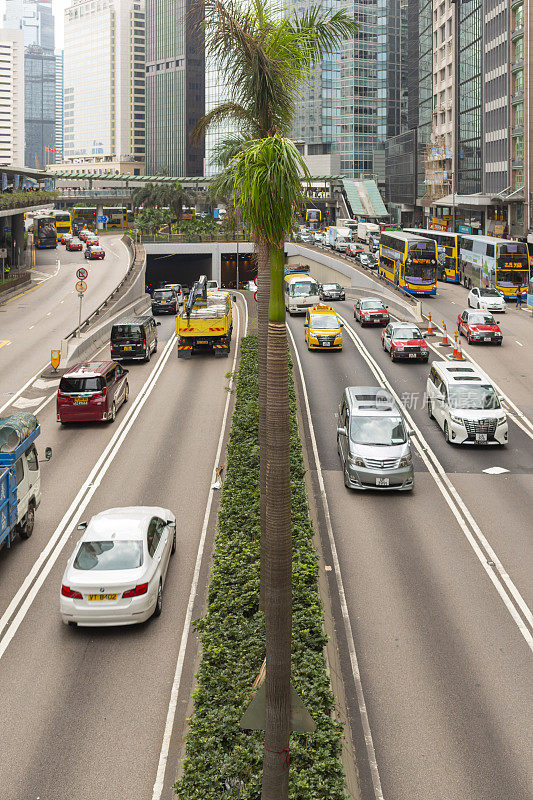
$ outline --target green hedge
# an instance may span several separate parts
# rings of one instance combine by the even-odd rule
[[[56,198],[60,196],[60,192],[56,190],[50,191],[41,190],[25,192],[20,191],[8,192],[4,192],[0,193],[0,209],[16,209],[30,207],[36,205],[41,205],[53,202]]]
[[[226,476],[223,488],[206,616],[195,624],[201,637],[202,655],[194,698],[194,714],[190,720],[183,776],[174,787],[181,800],[219,800],[227,798],[260,800],[264,733],[240,730],[238,723],[250,700],[250,690],[264,659],[264,617],[258,610],[259,570],[259,469],[257,385],[257,339],[250,336],[244,339],[236,392],[236,402],[228,451]],[[344,773],[340,760],[343,731],[341,724],[332,717],[333,699],[325,666],[322,609],[317,586],[318,570],[305,487],[302,453],[297,425],[294,389],[291,381],[291,461],[293,545],[293,628],[292,681],[318,726],[314,734],[292,734],[290,746],[290,800],[342,800],[346,797]]]

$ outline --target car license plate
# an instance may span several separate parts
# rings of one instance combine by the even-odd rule
[[[484,341],[491,341],[491,338],[489,337],[484,337]]]
[[[380,477],[376,477],[376,485],[379,486],[388,486],[390,485],[389,480],[389,478]]]
[[[117,599],[117,594],[88,594],[88,601],[113,601]]]
[[[410,353],[409,356],[409,358],[416,358],[417,353]]]
[[[332,344],[329,342],[323,342],[323,346],[328,347]]]
[[[488,436],[486,433],[476,433],[476,442],[483,443],[487,442]]]
[[[88,402],[88,398],[86,397],[82,398],[75,398],[75,401],[74,399],[75,404],[87,404]]]
[[[206,340],[198,340],[197,343],[200,344],[208,344],[208,341]]]
[[[132,351],[132,346],[124,346],[123,349],[125,351]]]

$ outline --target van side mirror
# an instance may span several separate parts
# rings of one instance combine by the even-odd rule
[[[168,527],[176,528],[176,521],[174,520],[168,520],[167,519],[166,524]]]
[[[83,531],[87,529],[88,525],[89,524],[85,521],[83,522],[82,522],[77,525],[77,530]]]
[[[156,326],[161,326],[161,322],[157,321],[156,324]]]
[[[52,458],[52,447],[49,446],[45,448],[45,460],[48,461]]]
[[[237,300],[237,296],[235,295],[233,295],[233,300],[236,304]]]
[[[337,434],[346,436],[347,434],[347,432],[346,427],[342,426],[344,427],[337,427]]]
[[[340,321],[340,327],[343,328],[344,326],[344,322],[342,321]]]
[[[416,431],[413,429],[409,429],[408,432],[409,436],[411,437],[416,435]]]
[[[309,324],[306,320],[304,323],[304,327],[308,327],[309,325]]]

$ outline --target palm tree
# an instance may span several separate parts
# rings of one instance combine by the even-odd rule
[[[264,538],[264,552],[266,647],[266,721],[262,800],[283,800],[288,797],[288,771],[285,766],[289,746],[291,695],[290,689],[292,590],[292,552],[290,468],[290,432],[288,374],[288,351],[285,318],[284,279],[284,243],[296,216],[296,212],[304,198],[301,176],[310,177],[302,157],[291,141],[278,135],[250,142],[235,160],[235,183],[239,206],[260,240],[267,242],[270,248],[270,295],[268,311],[267,346],[268,350],[267,377],[266,526]]]
[[[149,182],[135,189],[132,193],[132,203],[134,211],[142,206],[144,208],[152,208],[157,206],[156,200],[158,187],[152,182]]]
[[[222,141],[215,154],[220,164],[232,170],[232,161],[250,140],[264,138],[277,133],[289,135],[300,90],[315,66],[328,53],[335,49],[346,36],[354,35],[359,26],[343,12],[324,12],[319,5],[301,13],[284,16],[284,6],[277,0],[252,0],[241,5],[234,0],[199,0],[204,10],[205,49],[219,65],[232,94],[231,99],[214,108],[199,121],[193,133],[193,140],[197,141],[210,129],[222,123],[238,124],[239,131]],[[259,230],[253,230],[257,258],[259,423],[260,481],[261,550],[263,546],[266,521],[266,444],[267,340],[269,293],[270,245]],[[264,608],[264,555],[262,551],[261,566],[261,607]]]
[[[176,180],[173,184],[164,184],[159,188],[158,198],[160,206],[168,207],[172,211],[173,217],[176,219],[178,226],[181,220],[184,206],[190,206],[192,203],[191,195],[185,190],[180,182]]]

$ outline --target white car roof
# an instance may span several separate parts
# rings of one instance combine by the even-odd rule
[[[124,507],[108,509],[92,517],[83,536],[84,540],[89,541],[113,534],[115,539],[134,540],[144,539],[149,522],[155,516],[159,517],[164,520],[175,519],[174,514],[167,509],[160,507]]]

